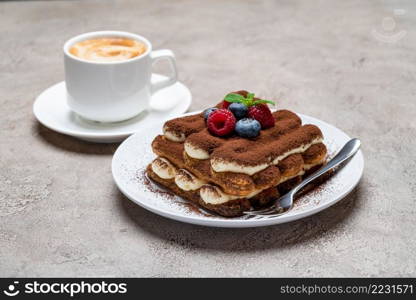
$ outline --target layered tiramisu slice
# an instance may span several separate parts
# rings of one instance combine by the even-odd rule
[[[301,120],[296,114],[287,110],[279,110],[272,113],[267,105],[271,101],[255,98],[253,94],[243,91],[227,94],[224,101],[202,113],[175,119],[166,122],[163,128],[163,134],[156,137],[152,144],[153,151],[158,157],[148,165],[147,172],[149,177],[176,194],[223,216],[231,217],[241,215],[243,211],[264,206],[301,180],[302,176],[325,163],[326,149],[320,129],[313,125],[302,125]]]

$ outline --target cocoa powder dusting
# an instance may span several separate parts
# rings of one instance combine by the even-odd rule
[[[156,193],[160,195],[170,199],[174,199],[176,196],[171,192],[155,188],[154,185],[158,185],[159,184],[155,183],[149,179],[146,173],[146,170],[138,170],[137,172],[136,179],[137,179],[142,182],[145,187],[150,191],[154,193]]]
[[[161,196],[166,200],[173,201],[193,213],[206,217],[219,217],[216,215],[211,214],[207,211],[203,211],[202,208],[195,204],[186,200],[181,201],[175,200],[178,196],[177,196],[172,192],[165,190],[164,191],[164,187],[153,181],[147,176],[146,170],[138,170],[136,175],[136,179],[140,181],[148,190]],[[161,188],[156,188],[155,186],[159,187]]]

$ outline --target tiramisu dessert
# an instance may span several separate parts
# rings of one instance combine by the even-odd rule
[[[201,113],[167,121],[164,125],[163,134],[156,137],[152,143],[152,148],[157,157],[147,168],[147,174],[151,179],[180,196],[222,216],[230,217],[239,216],[245,211],[265,206],[301,180],[304,175],[325,163],[327,150],[323,142],[323,135],[319,128],[311,124],[302,125],[301,119],[293,112],[286,110],[271,111],[267,104],[273,104],[272,101],[259,99],[246,91],[238,91],[227,95],[216,107],[210,108]]]

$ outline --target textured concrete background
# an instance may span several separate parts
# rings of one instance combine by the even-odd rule
[[[415,221],[416,75],[415,1],[388,2],[374,1],[202,1],[87,1],[0,2],[0,8],[0,194],[0,276],[416,276],[416,259]],[[170,48],[176,53],[182,81],[190,87],[194,97],[192,111],[217,102],[226,92],[243,88],[254,91],[265,97],[279,100],[279,106],[320,118],[362,139],[366,165],[364,176],[356,190],[337,205],[319,214],[296,222],[274,227],[236,230],[207,228],[178,223],[147,212],[122,196],[113,183],[110,171],[111,156],[118,146],[90,144],[50,131],[37,123],[32,114],[32,102],[42,90],[63,79],[62,44],[74,34],[103,29],[125,30],[142,34],[153,41],[155,48]]]

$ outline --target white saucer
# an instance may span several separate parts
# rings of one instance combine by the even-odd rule
[[[33,105],[33,111],[35,116],[40,123],[52,130],[84,140],[93,142],[106,143],[120,142],[146,125],[175,117],[187,111],[192,101],[192,97],[188,88],[183,84],[179,82],[169,87],[156,92],[152,97],[150,105],[151,109],[131,119],[122,122],[112,123],[102,123],[86,120],[78,116],[70,110],[66,103],[66,91],[65,82],[60,82],[47,89],[38,96]],[[152,82],[161,80],[166,77],[162,75],[152,74]]]

